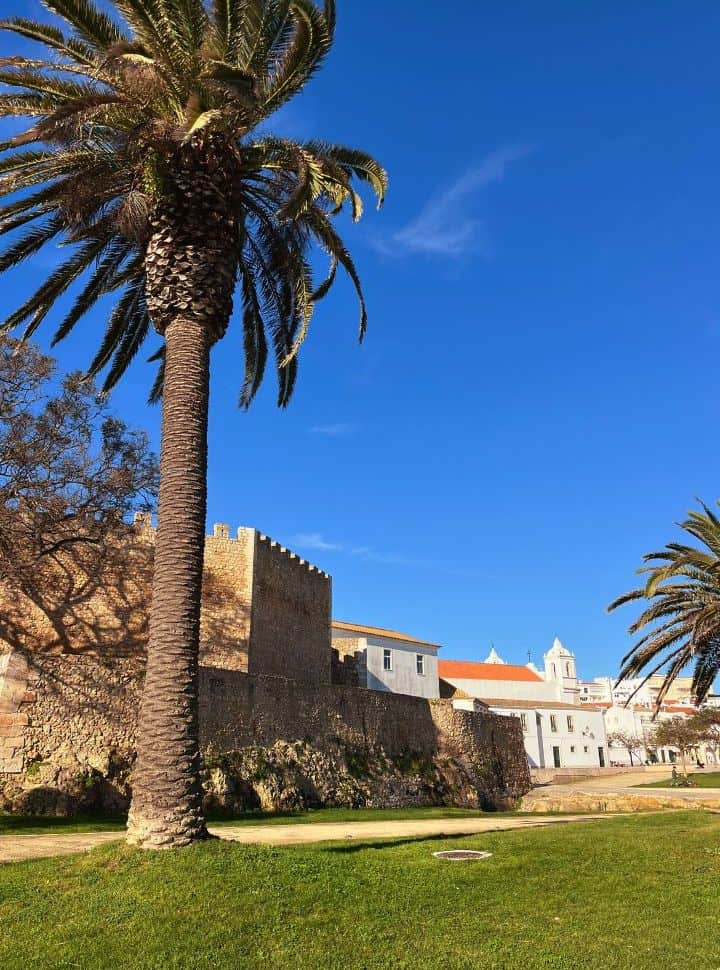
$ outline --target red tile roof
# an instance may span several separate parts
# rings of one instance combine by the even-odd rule
[[[527,667],[519,665],[440,660],[438,667],[439,676],[448,679],[506,681],[543,682],[543,678]]]

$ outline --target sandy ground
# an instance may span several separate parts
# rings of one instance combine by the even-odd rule
[[[598,816],[578,815],[559,817],[491,817],[380,821],[227,826],[210,828],[211,833],[225,840],[249,844],[284,845],[332,841],[355,840],[364,842],[385,839],[469,835],[494,831],[502,831],[597,820]],[[122,833],[105,832],[49,835],[0,835],[0,863],[23,861],[88,851],[100,845],[122,839]]]

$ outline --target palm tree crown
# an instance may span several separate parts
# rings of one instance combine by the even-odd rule
[[[647,574],[647,580],[643,586],[621,596],[609,606],[610,611],[626,603],[645,600],[651,602],[629,628],[631,635],[642,634],[632,649],[623,659],[619,679],[645,674],[646,679],[664,669],[665,679],[657,700],[659,706],[674,680],[689,663],[694,663],[693,691],[698,704],[704,702],[720,669],[720,519],[703,503],[701,512],[692,510],[680,527],[705,547],[670,542],[662,551],[650,553],[643,557],[647,565],[638,570],[638,574]]]
[[[241,402],[248,406],[260,385],[271,345],[279,381],[279,405],[288,403],[295,383],[298,353],[315,305],[331,288],[339,264],[350,275],[360,297],[362,337],[367,322],[358,273],[331,220],[348,203],[355,221],[362,215],[362,202],[353,184],[355,178],[369,184],[382,204],[387,186],[386,172],[364,152],[315,141],[306,143],[257,135],[258,125],[296,94],[318,68],[332,45],[335,23],[334,0],[325,0],[322,10],[309,0],[162,0],[113,0],[124,22],[117,22],[88,0],[43,0],[44,6],[69,24],[70,32],[18,17],[0,22],[0,27],[45,45],[48,59],[12,57],[0,60],[0,83],[13,90],[0,96],[0,115],[30,118],[27,129],[0,145],[0,197],[0,235],[14,234],[0,256],[0,273],[33,255],[48,243],[70,244],[70,255],[3,324],[8,329],[24,326],[25,337],[35,332],[60,296],[89,270],[85,283],[54,335],[60,341],[100,297],[113,292],[118,298],[88,373],[94,375],[107,368],[104,390],[115,385],[142,344],[152,322],[162,334],[164,303],[174,299],[176,313],[198,294],[162,291],[163,257],[152,244],[162,238],[164,209],[191,196],[205,196],[204,209],[180,213],[187,222],[216,219],[223,224],[215,246],[234,255],[218,264],[221,314],[209,322],[213,342],[224,334],[237,284],[242,295],[245,373]],[[314,284],[309,255],[316,244],[330,256],[329,275],[318,285]],[[162,390],[162,365],[151,396],[157,400]]]

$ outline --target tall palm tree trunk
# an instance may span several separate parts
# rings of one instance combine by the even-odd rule
[[[158,522],[146,678],[138,728],[137,758],[132,780],[133,795],[128,826],[128,842],[147,848],[175,848],[208,837],[203,817],[198,712],[199,634],[207,491],[207,437],[211,346],[224,335],[232,312],[236,270],[235,242],[238,225],[227,207],[234,171],[234,157],[224,152],[225,142],[210,135],[188,140],[167,163],[173,185],[151,218],[152,232],[145,258],[146,294],[150,319],[165,341],[165,358]]]
[[[207,837],[202,810],[198,715],[199,622],[206,512],[207,431],[209,392],[209,335],[205,323],[177,317],[165,330],[166,354],[162,425],[158,530],[156,540],[153,590],[146,678],[140,715],[136,763],[133,776],[133,796],[128,826],[128,842],[149,848],[174,848]]]

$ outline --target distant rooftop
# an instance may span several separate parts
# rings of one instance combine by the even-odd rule
[[[340,621],[333,621],[332,626],[333,630],[339,630],[356,633],[366,636],[374,636],[406,642],[436,649],[440,649],[440,645],[419,639],[398,631],[391,630],[363,625],[353,624]]]
[[[572,704],[560,701],[542,700],[508,699],[510,698],[489,698],[485,697],[480,699],[491,708],[520,709],[568,710],[578,712],[599,710],[600,705],[582,705]]]

